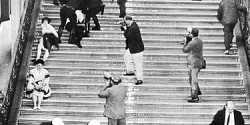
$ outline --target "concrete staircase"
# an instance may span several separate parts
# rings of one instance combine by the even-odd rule
[[[227,100],[232,100],[236,102],[236,108],[243,113],[246,124],[250,124],[249,115],[245,92],[241,74],[241,66],[237,55],[224,55],[223,35],[222,26],[216,21],[216,10],[218,6],[219,0],[194,1],[188,0],[128,0],[127,5],[127,13],[132,16],[137,22],[140,27],[145,46],[144,57],[144,84],[135,87],[133,77],[122,77],[124,85],[128,87],[128,91],[126,101],[127,123],[129,125],[206,125],[210,123],[217,110],[222,109]],[[35,125],[45,121],[51,120],[55,117],[61,117],[64,121],[66,125],[80,125],[87,124],[90,120],[95,119],[100,120],[102,125],[107,125],[107,119],[102,115],[105,99],[99,99],[97,95],[98,91],[104,86],[103,72],[108,71],[122,74],[124,71],[123,55],[125,46],[125,40],[119,24],[117,24],[119,12],[117,3],[110,4],[109,0],[102,0],[106,5],[105,14],[99,17],[101,27],[101,31],[91,31],[91,36],[82,40],[83,49],[79,49],[75,45],[67,44],[68,36],[68,32],[64,31],[59,51],[52,51],[46,63],[45,67],[51,74],[51,79],[50,86],[53,91],[52,96],[42,102],[42,110],[32,110],[33,105],[32,100],[24,98],[21,105],[19,120],[19,125]],[[190,97],[190,90],[188,80],[186,60],[186,54],[181,52],[182,45],[178,45],[185,35],[187,26],[196,27],[200,30],[200,36],[203,40],[204,44],[204,56],[207,61],[207,69],[203,69],[199,75],[199,82],[203,95],[200,95],[200,103],[188,103],[187,101]],[[57,30],[60,24],[59,7],[53,5],[51,0],[44,0],[40,17],[49,16],[52,20],[52,24]],[[32,59],[36,54],[36,45],[41,36],[40,22],[37,28],[37,34]]]

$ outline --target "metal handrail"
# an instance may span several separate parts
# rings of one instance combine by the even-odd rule
[[[37,19],[34,19],[34,16],[39,14],[35,9],[36,5],[37,7],[38,5],[40,9],[41,0],[27,0],[25,4],[26,5],[24,9],[24,14],[21,18],[21,26],[19,27],[17,39],[14,45],[13,53],[13,57],[11,61],[10,67],[7,73],[6,73],[9,78],[8,77],[6,81],[6,85],[3,95],[4,93],[4,98],[3,103],[0,109],[0,125],[10,125],[15,124],[17,118],[16,116],[19,111],[18,107],[19,107],[21,101],[23,89],[24,87],[24,82],[26,79],[26,74],[22,74],[28,70],[28,65],[27,61],[29,60],[30,56],[28,51],[31,51],[32,45],[29,45],[33,43],[32,39],[35,35],[32,36],[32,32],[34,33],[34,31],[29,31],[35,26],[32,25],[36,25]]]
[[[248,16],[248,12],[238,11],[239,17],[239,21],[235,28],[236,40],[237,47],[240,59],[240,61],[242,69],[243,83],[245,87],[246,95],[247,95],[246,99],[248,106],[248,111],[250,111],[250,70],[249,65],[250,65],[248,49],[248,41],[249,33]],[[248,5],[248,0],[240,0],[241,5],[246,7],[248,8],[249,4]],[[250,9],[246,9],[248,10]]]

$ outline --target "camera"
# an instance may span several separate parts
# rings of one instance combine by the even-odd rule
[[[121,31],[125,31],[127,27],[127,25],[125,21],[124,20],[120,20],[122,21],[119,21],[120,26],[121,25],[120,29],[121,27]]]

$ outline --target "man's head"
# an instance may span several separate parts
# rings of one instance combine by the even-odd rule
[[[131,25],[133,21],[132,17],[130,16],[126,16],[125,15],[124,20],[128,26],[132,26]]]
[[[58,117],[54,118],[52,121],[52,125],[64,125],[64,123],[62,119]]]
[[[120,75],[108,72],[104,72],[104,77],[106,80],[110,80],[111,84],[114,85],[112,84],[117,85],[122,82],[121,81]]]
[[[233,101],[228,101],[225,106],[226,111],[230,114],[234,111],[235,107],[235,105]]]
[[[193,28],[191,32],[191,33],[193,36],[194,37],[198,37],[199,33],[199,30],[197,28]]]

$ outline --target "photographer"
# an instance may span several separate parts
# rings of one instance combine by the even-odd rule
[[[136,77],[137,81],[136,81],[135,85],[139,85],[143,83],[143,59],[144,43],[143,43],[141,35],[139,26],[138,25],[135,21],[132,20],[132,17],[128,16],[125,16],[124,19],[126,26],[124,26],[124,36],[126,39],[126,45],[125,49],[126,49],[124,56],[125,65],[126,69],[126,74],[124,75],[129,76],[136,75]]]
[[[189,69],[188,76],[189,74],[189,80],[191,87],[191,98],[193,98],[187,101],[189,102],[198,102],[199,100],[198,95],[200,95],[202,94],[199,87],[198,82],[198,74],[202,68],[203,66],[203,43],[201,39],[199,38],[198,37],[199,32],[197,28],[193,28],[191,32],[192,37],[192,41],[188,42],[190,43],[185,42],[183,47],[182,50],[184,53],[188,53],[187,61]]]
[[[104,111],[103,115],[108,118],[108,125],[126,125],[126,121],[125,119],[126,115],[125,110],[125,98],[127,90],[125,86],[120,85],[121,81],[121,80],[120,76],[111,74],[109,73],[104,73],[104,77],[106,80],[106,84],[104,88],[99,92],[98,97],[101,98],[106,98],[106,103],[104,106]]]

